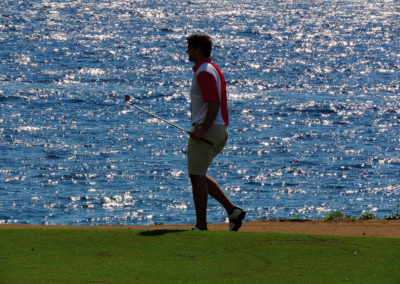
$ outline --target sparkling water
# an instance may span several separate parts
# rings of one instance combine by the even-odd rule
[[[196,32],[209,33],[214,41],[213,58],[226,76],[231,121],[227,148],[215,160],[208,173],[221,184],[233,202],[247,211],[247,220],[290,218],[320,218],[332,211],[340,210],[350,215],[358,215],[365,209],[383,218],[399,204],[400,144],[400,3],[394,0],[297,0],[209,0],[205,1],[117,0],[2,0],[0,8],[0,223],[65,224],[81,225],[102,224],[137,224],[172,223],[189,224],[195,221],[190,182],[186,172],[186,134],[126,105],[123,96],[130,95],[133,103],[189,129],[190,121],[188,94],[192,76],[191,63],[186,59],[186,36]],[[217,202],[210,198],[208,220],[213,223],[226,221],[226,214]]]

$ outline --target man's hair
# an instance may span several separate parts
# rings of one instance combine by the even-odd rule
[[[187,43],[195,48],[200,48],[204,57],[210,57],[212,48],[212,41],[210,36],[206,34],[194,34],[187,37]]]

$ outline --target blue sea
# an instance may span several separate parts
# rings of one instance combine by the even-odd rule
[[[346,214],[358,216],[365,210],[384,218],[400,204],[400,3],[396,0],[220,0],[184,1],[138,0],[1,0],[0,9],[0,223],[79,225],[117,224],[134,225],[157,224],[192,224],[195,220],[190,182],[186,173],[186,134],[125,104],[124,95],[130,95],[133,103],[190,130],[189,90],[192,76],[192,63],[188,62],[186,51],[186,36],[197,32],[210,34],[214,41],[213,60],[225,74],[229,96],[230,123],[228,144],[210,168],[209,175],[216,179],[234,203],[247,211],[247,221],[286,218],[319,219],[334,211],[341,210]],[[213,223],[226,222],[226,214],[221,206],[210,198],[208,208],[208,222]]]

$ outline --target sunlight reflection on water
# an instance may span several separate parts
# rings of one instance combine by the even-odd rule
[[[112,224],[191,223],[194,219],[191,191],[186,172],[186,135],[124,105],[123,98],[127,93],[135,103],[184,127],[189,127],[189,108],[187,94],[191,78],[191,64],[187,62],[185,37],[192,32],[209,32],[214,38],[213,58],[226,75],[229,94],[231,119],[229,143],[210,170],[236,203],[248,211],[248,219],[304,217],[318,218],[334,210],[342,210],[351,215],[359,215],[363,209],[384,216],[399,203],[399,87],[399,4],[395,1],[316,1],[312,2],[248,1],[169,2],[121,1],[44,1],[40,2],[4,1],[0,21],[0,181],[0,223],[93,224]],[[225,222],[225,214],[216,201],[210,200],[209,222]]]

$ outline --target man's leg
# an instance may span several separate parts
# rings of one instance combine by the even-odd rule
[[[196,214],[196,227],[200,229],[207,229],[207,222],[206,215],[208,196],[207,184],[206,180],[206,176],[198,175],[190,175],[190,178],[192,185],[193,196]]]
[[[197,218],[196,226],[201,229],[207,228],[207,223],[206,214],[208,199],[208,193],[221,204],[225,208],[227,212],[231,212],[235,207],[217,183],[212,178],[208,176],[194,175],[190,175],[192,185],[193,195],[196,213],[196,220]]]
[[[220,187],[215,180],[208,176],[206,176],[206,181],[208,193],[209,194],[215,199],[224,207],[227,212],[231,212],[235,207],[233,204]]]
[[[223,205],[226,210],[228,214],[229,222],[229,231],[238,231],[242,225],[242,221],[247,213],[240,208],[233,205],[233,204],[220,187],[210,176],[206,176],[206,181],[208,193],[222,205]]]

